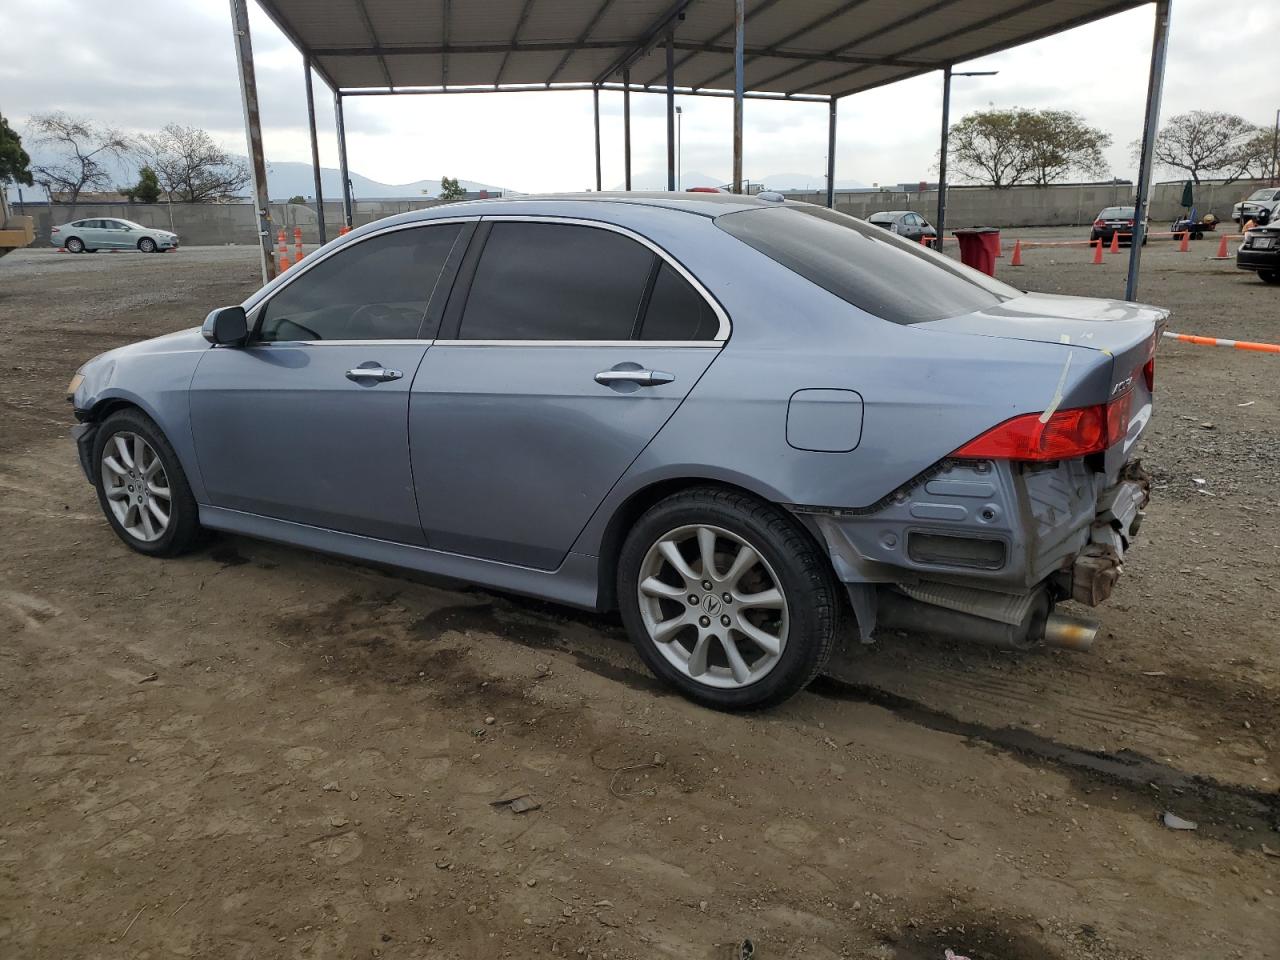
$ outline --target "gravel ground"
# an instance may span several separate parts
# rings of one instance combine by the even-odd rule
[[[275,545],[225,537],[185,559],[157,563],[127,551],[112,535],[75,463],[63,388],[79,362],[110,347],[196,324],[210,307],[240,300],[257,284],[253,250],[235,247],[81,257],[23,250],[0,264],[0,770],[0,957],[729,958],[749,937],[759,957],[942,959],[946,948],[976,960],[1275,956],[1280,937],[1280,816],[1276,731],[1280,718],[1280,483],[1280,357],[1165,342],[1156,361],[1157,411],[1143,454],[1156,479],[1155,499],[1093,652],[1018,655],[894,635],[869,649],[850,642],[810,691],[764,716],[722,716],[698,709],[656,687],[632,653],[616,620],[371,569]],[[1217,261],[1211,237],[1182,255],[1167,241],[1149,244],[1140,298],[1173,307],[1172,330],[1249,340],[1280,341],[1280,291]],[[1019,270],[1000,260],[1001,277],[1035,290],[1119,297],[1127,258],[1066,247],[1029,249]],[[1156,821],[1165,809],[1199,822],[1197,832],[1173,832]],[[522,814],[491,803],[520,792],[542,805]],[[1060,240],[1073,231],[1023,231],[1012,235]]]

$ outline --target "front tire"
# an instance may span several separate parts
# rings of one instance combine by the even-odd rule
[[[629,532],[619,557],[617,589],[623,620],[642,660],[657,676],[700,705],[723,710],[756,709],[780,704],[807,686],[828,660],[837,632],[839,596],[829,562],[801,525],[781,509],[741,493],[713,488],[697,488],[671,496],[646,512]]]
[[[153,239],[145,237],[140,239],[137,246],[140,252],[149,254],[157,251],[157,245]]]
[[[175,452],[154,421],[137,409],[125,409],[112,414],[103,421],[95,435],[92,461],[100,506],[116,534],[129,547],[148,556],[171,557],[188,551],[198,543],[201,532],[198,521],[198,508]]]

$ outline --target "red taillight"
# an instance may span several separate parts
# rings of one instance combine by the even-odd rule
[[[1102,219],[1097,219],[1099,220],[1095,220],[1093,226],[1096,227],[1102,227],[1106,225],[1106,221]]]
[[[1153,394],[1154,388],[1154,375],[1155,365],[1154,356],[1146,362],[1142,369],[1143,376],[1148,392]]]
[[[1131,219],[1126,221],[1126,224],[1131,227],[1135,225],[1135,221]]]
[[[1102,451],[1126,435],[1129,421],[1130,394],[1126,393],[1107,404],[1057,411],[1042,423],[1042,414],[1027,414],[1005,421],[956,450],[951,456],[958,458],[1046,461],[1075,458]]]

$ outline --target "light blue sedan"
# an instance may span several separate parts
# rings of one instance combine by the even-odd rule
[[[51,239],[54,244],[73,253],[94,252],[101,249],[115,250],[134,249],[144,253],[164,252],[179,247],[179,237],[173,232],[143,226],[135,222],[118,218],[88,218],[52,228]]]
[[[120,348],[86,362],[69,385],[81,464],[115,533],[135,551],[164,558],[196,547],[203,528],[254,536],[598,610],[618,609],[646,665],[689,698],[716,708],[764,707],[798,692],[821,670],[847,614],[865,641],[884,628],[931,631],[1019,649],[1039,643],[1085,648],[1097,626],[1053,609],[1063,599],[1095,605],[1111,594],[1148,499],[1149,482],[1133,455],[1152,412],[1155,349],[1167,311],[1118,301],[1027,294],[868,223],[807,204],[728,195],[670,193],[520,198],[453,204],[378,221],[330,243],[241,303],[214,310],[201,327]]]

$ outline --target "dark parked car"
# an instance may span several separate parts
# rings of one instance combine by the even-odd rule
[[[828,658],[847,610],[865,641],[879,629],[923,629],[1019,649],[1043,642],[1084,647],[1096,628],[1053,609],[1066,598],[1095,605],[1111,594],[1148,498],[1149,483],[1134,457],[1152,411],[1155,349],[1167,311],[1122,301],[1024,293],[888,231],[818,206],[734,195],[672,193],[510,198],[446,205],[379,220],[333,241],[241,303],[212,311],[203,326],[119,348],[85,363],[70,384],[80,462],[115,533],[135,551],[160,558],[194,548],[201,528],[254,536],[598,610],[618,609],[643,661],[686,696],[720,709],[775,704],[806,686]]]
[[[1280,283],[1280,224],[1250,229],[1237,252],[1236,263],[1238,269],[1256,271],[1260,279],[1269,284]]]
[[[1090,237],[1091,241],[1102,240],[1104,244],[1110,244],[1113,233],[1119,233],[1119,244],[1126,244],[1131,241],[1135,224],[1135,208],[1131,206],[1117,206],[1103,209],[1098,215],[1093,224]],[[1142,242],[1148,242],[1145,234]]]
[[[885,211],[872,214],[867,218],[867,222],[886,229],[910,240],[919,242],[922,237],[927,238],[931,244],[936,241],[937,233],[935,228],[922,216],[911,211]]]

